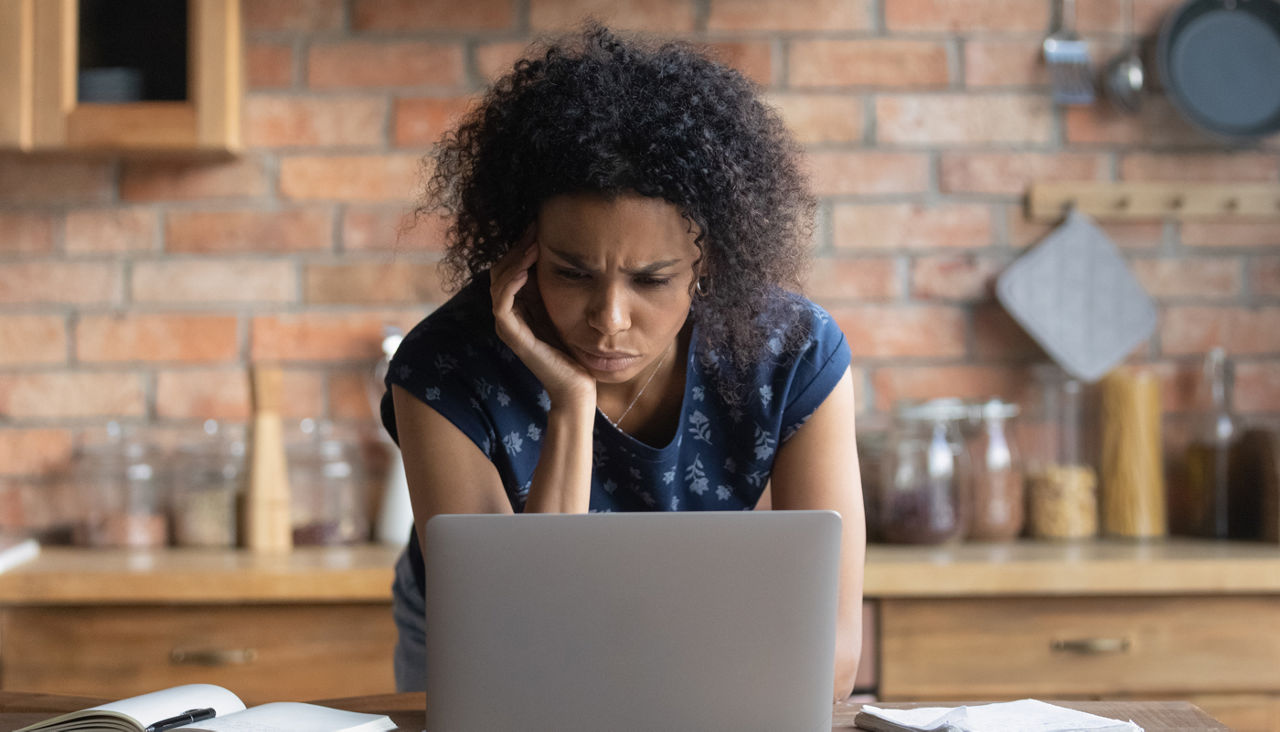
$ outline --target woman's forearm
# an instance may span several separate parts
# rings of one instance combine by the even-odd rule
[[[534,471],[524,510],[525,513],[586,513],[589,509],[595,403],[582,401],[561,406],[554,405],[548,414],[547,426],[537,466]]]

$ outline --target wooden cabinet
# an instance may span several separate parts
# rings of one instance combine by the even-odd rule
[[[113,698],[120,698],[183,683],[215,683],[233,690],[249,704],[387,693],[395,691],[391,660],[396,636],[389,603],[289,605],[184,606],[16,607],[5,610],[0,621],[1,686],[5,689]]]
[[[1176,597],[1059,597],[902,600],[882,600],[880,622],[881,659],[879,697],[891,701],[924,700],[1010,699],[1031,696],[1044,699],[1133,699],[1190,698],[1236,729],[1274,730],[1276,702],[1280,693],[1280,596],[1180,596]]]
[[[81,33],[79,0],[0,0],[0,147],[28,151],[86,150],[160,152],[230,152],[240,148],[240,101],[242,93],[242,45],[239,0],[187,0],[186,91],[183,101],[144,101],[125,103],[79,103],[77,89]],[[123,4],[122,12],[130,12],[130,4]]]

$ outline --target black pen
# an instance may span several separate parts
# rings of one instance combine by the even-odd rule
[[[216,717],[216,710],[212,708],[198,708],[188,710],[176,716],[160,720],[147,727],[144,732],[162,732],[199,721],[210,719]]]

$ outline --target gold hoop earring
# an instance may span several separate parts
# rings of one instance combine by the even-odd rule
[[[695,293],[702,297],[706,297],[710,291],[709,278],[705,276],[698,278],[695,284]]]

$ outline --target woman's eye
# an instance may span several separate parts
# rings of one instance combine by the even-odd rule
[[[636,284],[643,287],[650,287],[654,288],[664,286],[670,283],[672,277],[640,276],[635,279]]]
[[[555,271],[557,276],[564,280],[573,281],[579,281],[587,279],[588,275],[586,273],[579,270],[564,268],[557,268]]]

